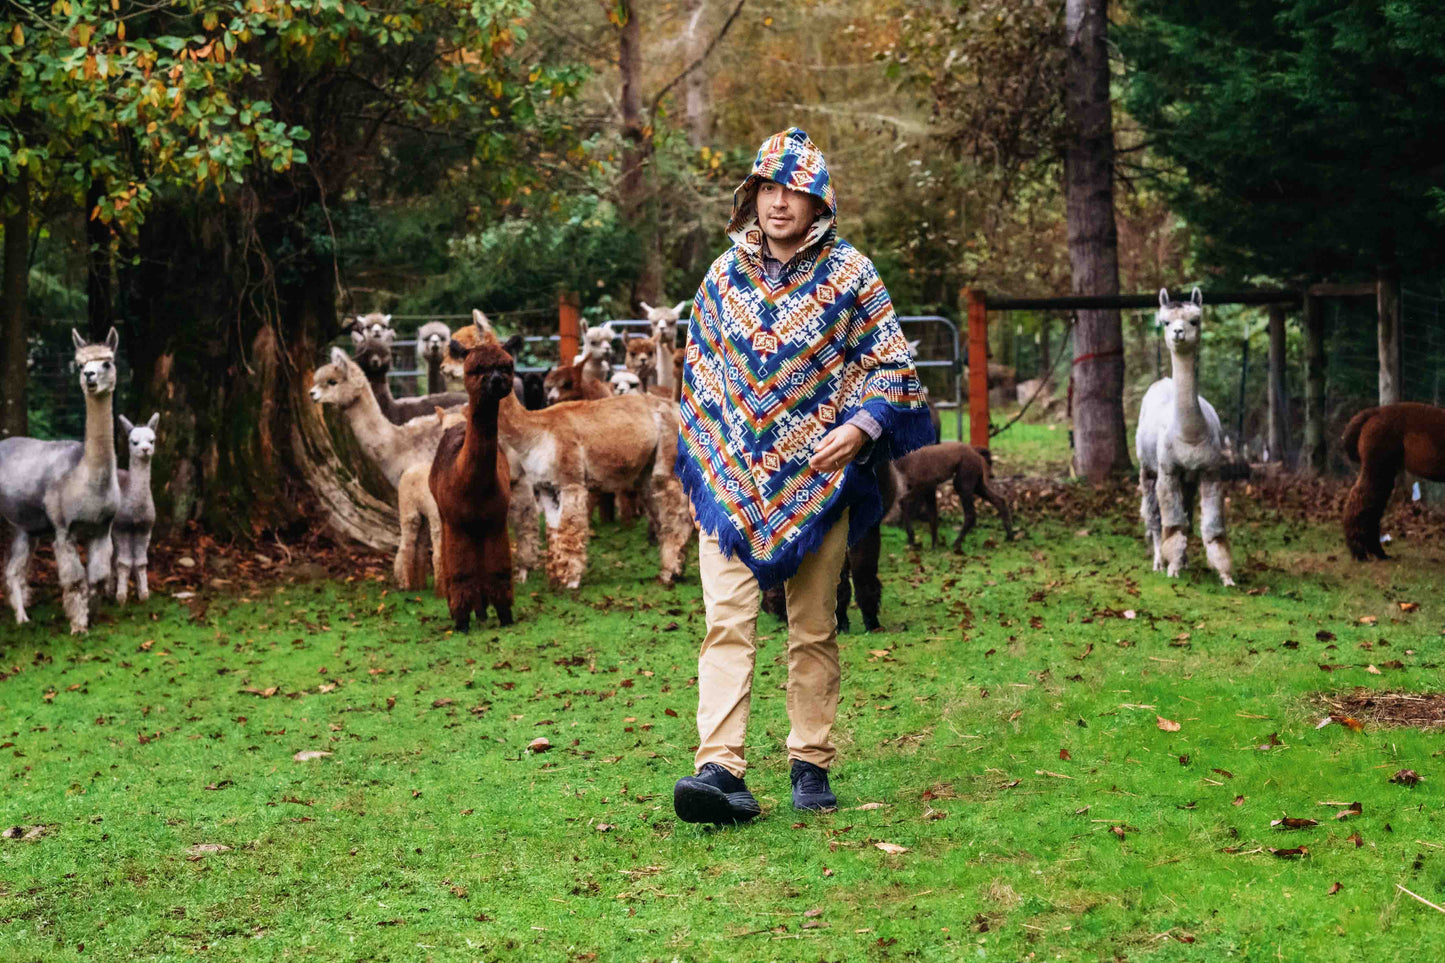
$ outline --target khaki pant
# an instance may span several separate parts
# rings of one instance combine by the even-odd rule
[[[706,611],[707,631],[699,654],[697,727],[700,736],[694,766],[715,762],[741,778],[746,770],[744,748],[756,651],[756,627],[761,593],[755,577],[743,561],[724,557],[715,536],[704,535],[699,544],[699,569]],[[787,713],[792,727],[786,742],[790,757],[828,769],[836,754],[830,735],[839,699],[840,672],[835,617],[837,583],[847,550],[848,515],[845,511],[815,552],[805,557],[797,572],[785,584],[789,620],[788,641]]]

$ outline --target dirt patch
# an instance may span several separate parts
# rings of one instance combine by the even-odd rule
[[[1360,688],[1346,695],[1321,696],[1318,702],[1337,715],[1352,717],[1375,725],[1412,727],[1427,730],[1445,727],[1445,692],[1417,693],[1401,691],[1383,692]]]

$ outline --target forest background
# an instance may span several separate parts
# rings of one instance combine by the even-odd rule
[[[1147,292],[1162,286],[1272,287],[1391,278],[1426,296],[1441,296],[1442,161],[1431,145],[1445,139],[1445,20],[1427,0],[1297,0],[1225,3],[1075,0],[804,0],[778,5],[735,0],[65,0],[29,3],[0,3],[0,176],[4,182],[5,259],[0,432],[69,435],[42,391],[25,389],[37,356],[63,351],[74,323],[97,338],[116,325],[127,375],[118,410],[164,415],[157,469],[162,528],[192,520],[222,534],[291,536],[310,523],[318,496],[351,502],[358,527],[386,515],[374,479],[351,476],[341,440],[303,394],[316,359],[352,313],[455,314],[480,306],[509,329],[553,332],[559,291],[577,292],[587,318],[636,317],[639,304],[689,300],[709,262],[721,252],[732,193],[765,135],[797,124],[824,148],[839,193],[841,233],[875,260],[901,312],[958,315],[964,286],[1012,296],[1111,292],[1079,277],[1116,257],[1114,291]],[[1108,414],[1099,473],[1127,469],[1123,413],[1158,361],[1147,315],[1080,317],[1074,352],[1120,349],[1082,396]],[[1029,376],[1060,366],[1068,317],[1039,311],[996,324],[992,353]],[[1373,313],[1336,317],[1329,350],[1338,361],[1330,391],[1340,413],[1373,390]],[[1221,308],[1210,319],[1205,392],[1217,399],[1240,379],[1238,347],[1263,331],[1260,312]],[[1084,234],[1070,220],[1070,190],[1113,213]]]

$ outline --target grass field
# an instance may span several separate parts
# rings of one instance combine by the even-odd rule
[[[1445,619],[1445,552],[1438,539],[1395,542],[1395,563],[1359,567],[1347,562],[1335,528],[1233,498],[1237,590],[1224,589],[1198,565],[1178,582],[1150,572],[1128,493],[1094,495],[1065,484],[1018,494],[1019,539],[1007,544],[989,508],[963,556],[905,549],[900,531],[885,529],[884,633],[845,636],[836,814],[798,815],[788,805],[781,627],[764,615],[748,758],[765,815],[752,826],[714,830],[678,823],[670,807],[672,781],[690,771],[696,645],[703,625],[696,575],[672,592],[658,587],[642,530],[602,529],[583,590],[568,598],[531,583],[520,588],[518,625],[450,635],[442,602],[367,579],[267,583],[116,611],[84,640],[64,636],[53,600],[30,627],[0,626],[0,817],[22,837],[0,839],[0,960],[74,960],[1288,960],[1433,959],[1445,955],[1445,917],[1396,888],[1445,904],[1444,742],[1420,730],[1326,725],[1316,694],[1372,689],[1440,690]],[[1037,427],[995,446],[1002,471],[1057,454],[1058,433]],[[1282,816],[1319,820],[1303,830],[1270,828]],[[1425,777],[1413,788],[1388,781],[1401,768]]]

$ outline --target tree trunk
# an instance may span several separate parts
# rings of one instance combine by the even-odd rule
[[[695,149],[708,143],[711,131],[711,115],[709,99],[708,75],[705,64],[692,71],[685,79],[685,113],[690,143]],[[695,62],[704,54],[707,42],[704,27],[708,0],[686,0],[687,19],[685,53],[686,65]]]
[[[27,396],[28,358],[26,302],[28,293],[29,189],[27,168],[20,166],[18,175],[0,201],[8,204],[4,216],[3,314],[0,319],[3,329],[0,333],[0,438],[28,435]]]
[[[1324,432],[1325,367],[1323,306],[1319,297],[1307,293],[1304,300],[1305,366],[1305,422],[1302,454],[1305,472],[1312,474],[1322,474],[1326,466],[1326,446]]]
[[[632,229],[642,260],[642,269],[633,291],[633,302],[661,303],[663,269],[645,181],[645,168],[651,153],[651,133],[642,109],[641,84],[642,55],[640,18],[635,4],[629,0],[621,0],[619,9],[624,18],[619,33],[619,68],[621,84],[620,108],[624,143],[620,188],[621,208],[624,220]]]
[[[1377,283],[1378,341],[1378,404],[1382,406],[1399,403],[1403,398],[1403,388],[1401,376],[1400,286],[1397,269],[1385,268],[1380,271]]]
[[[85,218],[87,246],[87,323],[89,340],[93,343],[103,341],[114,322],[112,235],[111,228],[92,213],[104,195],[104,185],[98,181],[92,181],[87,191]]]
[[[1064,164],[1067,228],[1073,294],[1110,295],[1119,293],[1117,242],[1113,190],[1113,143],[1107,43],[1107,0],[1066,0],[1066,49],[1065,106],[1069,129]],[[1095,484],[1130,467],[1122,401],[1124,377],[1123,341],[1120,314],[1117,310],[1080,310],[1075,337],[1073,420],[1077,470]]]
[[[1268,422],[1267,443],[1269,447],[1271,461],[1284,463],[1289,461],[1290,432],[1289,427],[1289,405],[1286,378],[1286,335],[1284,306],[1272,305],[1268,307],[1269,317],[1268,400]]]

